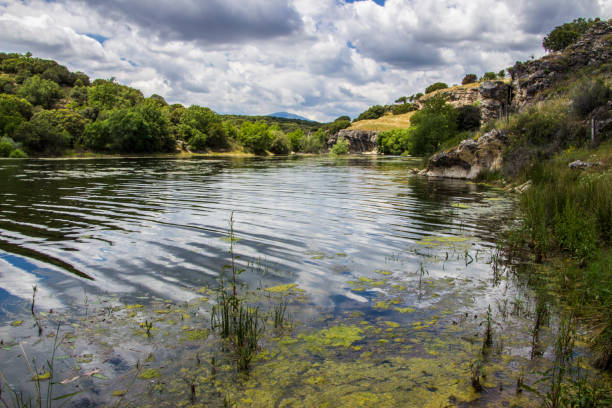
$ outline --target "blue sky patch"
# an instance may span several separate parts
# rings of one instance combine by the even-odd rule
[[[99,42],[99,43],[103,45],[105,41],[109,39],[108,37],[105,37],[99,34],[87,33],[85,33],[85,35]]]

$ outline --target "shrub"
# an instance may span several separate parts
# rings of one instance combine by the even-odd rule
[[[269,148],[272,141],[272,135],[266,123],[260,122],[252,123],[254,122],[244,121],[241,126],[239,136],[240,141],[245,148],[256,154],[265,154]]]
[[[290,153],[291,149],[289,140],[285,133],[279,130],[273,132],[273,139],[270,145],[269,150],[276,155],[286,155]]]
[[[338,119],[337,119],[333,122],[327,125],[326,126],[326,127],[330,134],[335,134],[341,130],[347,128],[351,125],[350,119],[344,119],[348,117],[342,117]]]
[[[99,121],[87,124],[84,133],[84,146],[95,151],[103,152],[112,151],[113,148],[112,143],[112,139],[107,120]]]
[[[303,150],[305,145],[305,136],[302,130],[301,129],[297,129],[287,135],[289,140],[291,151],[295,152],[299,152]]]
[[[428,94],[435,91],[448,88],[448,85],[445,83],[441,82],[437,82],[429,86],[425,89],[425,94]]]
[[[497,77],[497,75],[493,72],[487,72],[483,75],[482,80],[489,81],[495,80]]]
[[[36,75],[27,79],[18,92],[19,96],[24,98],[34,105],[40,105],[49,110],[62,95],[58,84],[52,81],[46,80]]]
[[[478,79],[476,75],[474,74],[466,74],[461,83],[464,85],[473,83],[477,82]]]
[[[385,107],[380,105],[374,105],[369,108],[365,111],[360,114],[355,120],[356,121],[372,119],[377,119],[385,114]]]
[[[12,137],[16,129],[21,123],[30,119],[33,112],[33,107],[27,100],[20,98],[14,95],[0,94],[0,135],[5,135]]]
[[[189,140],[189,145],[190,149],[197,152],[198,151],[203,151],[206,149],[207,143],[207,136],[196,129],[194,129],[194,133],[193,135]]]
[[[579,18],[574,20],[570,23],[566,23],[560,26],[555,27],[544,39],[542,44],[545,50],[550,51],[561,51],[574,42],[594,24],[596,20]]]
[[[0,157],[9,157],[9,155],[13,150],[14,148],[12,143],[3,139],[1,140],[0,141]]]
[[[15,131],[15,140],[21,143],[27,152],[46,155],[60,155],[65,149],[69,147],[71,138],[69,134],[59,126],[55,125],[49,121],[43,116],[34,116],[31,121],[22,123]]]
[[[468,131],[475,130],[479,128],[481,123],[481,111],[478,107],[468,105],[457,108],[457,131]]]
[[[320,153],[323,149],[327,141],[327,135],[322,129],[318,129],[316,132],[305,139],[304,152],[311,153]]]
[[[411,150],[411,133],[409,129],[396,129],[387,131],[380,132],[378,136],[378,151],[383,154],[396,155],[400,155]]]
[[[349,153],[349,143],[345,138],[341,137],[340,137],[332,148],[331,153],[335,155],[345,155]]]
[[[427,155],[436,152],[443,142],[453,137],[456,132],[456,111],[454,107],[446,103],[446,98],[442,95],[436,95],[424,101],[424,108],[417,112],[411,117],[412,129],[412,141],[410,154],[415,155]]]
[[[577,88],[572,100],[572,111],[579,116],[584,118],[595,109],[606,104],[612,97],[612,89],[606,85],[603,81],[599,80],[584,83]]]
[[[412,104],[408,103],[404,103],[399,105],[395,105],[392,107],[392,111],[393,115],[397,115],[406,113],[417,110],[416,106]]]
[[[27,154],[20,149],[16,149],[10,152],[9,158],[27,158],[28,156]]]

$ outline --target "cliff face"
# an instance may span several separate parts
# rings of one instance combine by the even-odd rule
[[[543,98],[539,93],[544,90],[553,87],[555,83],[565,78],[572,73],[586,66],[595,66],[608,63],[612,60],[612,24],[606,21],[599,21],[575,43],[569,46],[561,52],[550,54],[538,60],[530,61],[522,63],[518,62],[509,70],[511,75],[514,94],[512,105],[513,110],[521,110],[527,105]]]
[[[374,151],[377,149],[377,142],[378,132],[375,131],[343,129],[330,137],[327,143],[327,147],[330,148],[335,145],[339,138],[343,138],[349,142],[349,151],[352,153],[358,153]]]
[[[610,72],[612,65],[612,23],[605,21],[599,21],[576,42],[561,52],[548,55],[538,60],[515,64],[510,70],[512,81],[511,86],[500,81],[482,83],[478,88],[478,96],[473,91],[469,93],[480,106],[483,120],[496,119],[509,112],[519,112],[534,103],[546,99],[546,90],[552,89],[561,81],[572,77],[582,68],[589,66],[595,67],[601,72]],[[445,177],[475,179],[481,171],[494,171],[502,167],[503,161],[503,153],[509,141],[504,132],[495,130],[482,136],[477,140],[465,140],[457,147],[448,151],[435,154],[430,160],[427,169],[422,171],[422,175]],[[612,130],[612,102],[597,109],[589,116],[597,120],[593,122],[593,132],[597,134]],[[469,102],[470,98],[463,98],[460,93],[455,102]]]

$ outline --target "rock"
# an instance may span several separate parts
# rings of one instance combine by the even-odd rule
[[[502,160],[502,152],[507,143],[507,137],[504,131],[496,129],[481,136],[478,140],[468,139],[461,142],[457,148],[435,154],[430,160],[427,168],[419,173],[421,175],[440,177],[474,179],[483,171],[494,171],[501,168]]]
[[[586,162],[579,160],[577,160],[569,164],[570,169],[585,169],[587,168],[600,166],[600,162]]]
[[[349,151],[352,153],[360,153],[376,151],[377,147],[377,142],[378,132],[376,131],[357,130],[343,129],[330,137],[327,143],[327,147],[330,148],[334,146],[339,138],[343,138],[349,142]]]
[[[516,192],[521,194],[528,190],[532,185],[532,181],[530,180],[527,181],[519,186],[515,187],[512,191]]]

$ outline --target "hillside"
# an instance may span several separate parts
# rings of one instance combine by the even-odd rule
[[[407,128],[410,126],[410,118],[415,112],[410,112],[398,115],[394,115],[389,112],[377,119],[370,119],[353,122],[348,129],[351,130],[385,131],[396,129]]]

